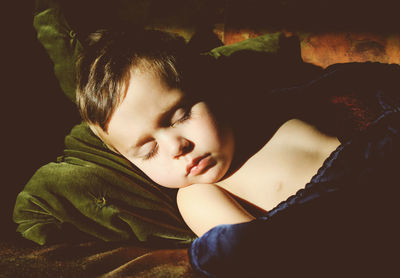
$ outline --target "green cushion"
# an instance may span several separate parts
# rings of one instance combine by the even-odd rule
[[[227,57],[231,55],[236,52],[244,50],[249,50],[257,52],[274,53],[278,53],[279,47],[279,43],[282,33],[278,32],[276,33],[272,33],[263,35],[258,37],[245,40],[231,45],[218,47],[210,51],[210,54],[216,58],[223,56]]]
[[[160,187],[141,175],[140,171],[134,168],[128,161],[106,149],[101,142],[84,123],[75,127],[66,138],[66,148],[64,156],[60,157],[58,162],[49,163],[38,170],[30,180],[22,192],[18,195],[14,211],[14,220],[18,225],[18,230],[23,236],[40,244],[57,241],[66,241],[69,235],[63,232],[63,228],[72,225],[82,232],[105,241],[127,240],[148,241],[155,239],[163,239],[180,243],[190,242],[195,237],[181,218],[176,205],[175,199],[176,191]]]
[[[33,23],[36,30],[38,39],[44,47],[54,64],[54,72],[60,84],[61,88],[65,94],[71,101],[75,102],[75,61],[77,56],[82,49],[75,32],[69,26],[58,7],[51,7],[39,12],[34,17],[34,21]]]

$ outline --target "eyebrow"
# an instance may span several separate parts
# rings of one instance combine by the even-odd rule
[[[166,122],[171,118],[174,111],[183,106],[188,102],[187,98],[184,96],[182,96],[166,109],[157,116],[156,125],[158,126],[162,126],[166,125]],[[149,136],[147,134],[143,134],[145,135],[140,136],[133,145],[131,145],[129,149],[136,149],[141,146],[145,144],[149,140]]]

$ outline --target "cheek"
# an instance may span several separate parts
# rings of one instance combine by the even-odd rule
[[[162,186],[174,188],[179,187],[181,182],[176,175],[170,173],[175,173],[174,169],[171,169],[171,163],[164,163],[156,158],[155,160],[146,162],[145,164],[138,163],[134,164],[139,168],[151,179],[155,182]]]
[[[204,146],[206,147],[218,149],[222,147],[224,135],[215,122],[213,118],[208,114],[199,117],[194,123],[191,129],[191,134],[193,134],[194,141],[200,146]]]

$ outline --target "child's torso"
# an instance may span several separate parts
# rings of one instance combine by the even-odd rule
[[[227,190],[234,195],[268,211],[295,193],[306,185],[321,166],[330,153],[335,150],[340,143],[337,138],[328,136],[320,132],[312,126],[300,120],[294,119],[288,121],[281,126],[273,136],[259,151],[246,161],[242,167],[229,177],[217,183],[218,185]]]

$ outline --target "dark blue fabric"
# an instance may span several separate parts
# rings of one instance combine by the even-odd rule
[[[189,250],[191,264],[197,270],[210,277],[269,277],[273,275],[280,277],[296,276],[303,277],[317,276],[321,277],[334,276],[363,275],[375,273],[380,276],[394,270],[394,262],[398,256],[398,229],[400,156],[400,115],[397,101],[393,98],[395,90],[400,96],[400,90],[383,82],[381,86],[369,87],[375,89],[374,99],[381,110],[381,115],[365,130],[356,134],[349,140],[338,147],[330,156],[309,183],[295,194],[262,217],[247,223],[217,226],[193,242]],[[328,75],[336,74],[349,69],[347,65],[341,65]],[[378,71],[373,81],[376,85],[376,79],[389,77]],[[350,79],[346,80],[348,88],[353,86],[348,82],[363,82],[359,80]],[[328,87],[329,83],[323,78],[317,82],[325,82]],[[389,89],[394,92],[386,93]]]

